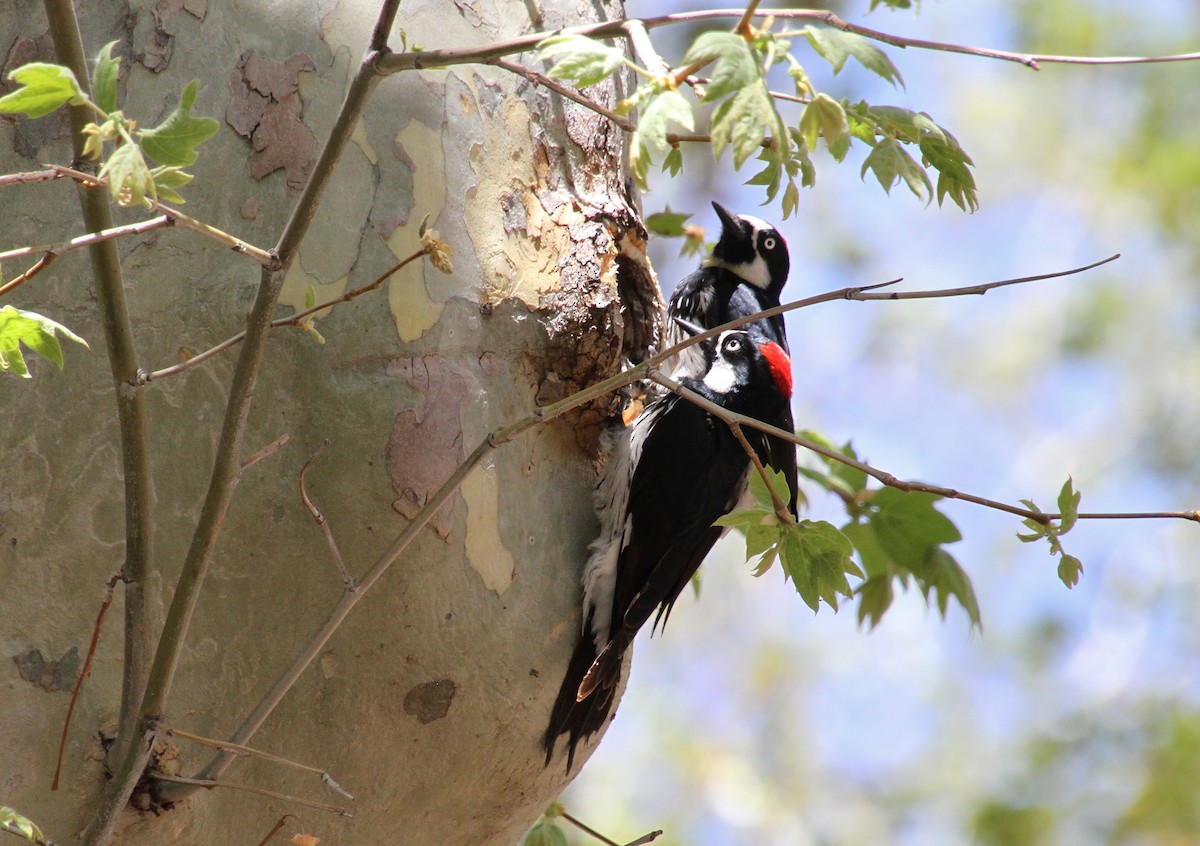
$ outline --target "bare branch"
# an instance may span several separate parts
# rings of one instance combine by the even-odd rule
[[[353,796],[334,781],[324,769],[304,764],[250,747],[205,737],[178,729],[159,723],[156,728],[167,735],[181,738],[202,745],[228,751],[235,755],[258,758],[318,775],[321,781],[350,800],[355,800]]]
[[[607,846],[622,846],[620,844],[592,828],[563,810],[558,814],[564,819],[579,829]],[[625,845],[626,846],[642,846],[653,841],[663,833],[660,829],[648,833]]]
[[[44,170],[0,175],[0,187],[15,184],[35,184],[55,180],[66,176],[55,169],[49,167]]]
[[[296,821],[299,819],[290,814],[285,814],[278,820],[274,826],[260,842],[257,846],[266,846],[285,825],[289,818]]]
[[[309,468],[313,463],[329,445],[329,440],[325,439],[319,449],[304,464],[299,475],[299,488],[301,497],[305,506],[323,532],[346,590],[353,590],[356,586],[356,582],[345,563],[337,544],[328,521],[320,510],[307,494],[305,480],[306,474]]]
[[[531,51],[541,41],[553,35],[566,34],[582,35],[598,39],[633,38],[638,27],[644,30],[709,20],[741,20],[746,13],[746,9],[715,9],[635,19],[616,20],[534,33],[516,38],[468,48],[436,49],[391,54],[381,58],[380,73],[389,74],[412,69],[431,69],[471,63],[484,63],[496,58]],[[755,19],[773,17],[779,20],[811,21],[897,47],[946,52],[1018,63],[1035,70],[1039,69],[1039,63],[1057,63],[1102,65],[1189,61],[1200,60],[1200,53],[1145,57],[1088,57],[1023,53],[896,36],[846,21],[829,11],[794,9],[762,9],[752,12]],[[651,73],[660,73],[641,56]]]
[[[287,317],[277,319],[270,322],[270,328],[292,326],[303,328],[304,318],[323,310],[344,302],[348,302],[365,293],[378,289],[387,278],[414,260],[430,252],[425,247],[404,259],[382,274],[370,284],[347,292],[333,299]],[[244,330],[213,347],[174,365],[150,372],[140,371],[130,384],[135,387],[140,387],[152,381],[177,374],[196,366],[241,342],[247,336]]]
[[[106,582],[106,589],[93,628],[91,639],[84,662],[73,689],[61,735],[55,770],[50,789],[54,791],[58,790],[62,763],[69,730],[77,700],[84,681],[90,674],[104,618],[113,600],[113,594],[116,583],[121,580],[121,574],[117,573]]]
[[[290,439],[290,435],[286,433],[277,438],[273,441],[254,453],[242,462],[240,466],[243,471],[273,454],[287,444]]]
[[[892,474],[855,459],[796,434],[788,432],[743,414],[729,411],[661,373],[654,373],[651,378],[731,426],[742,425],[788,441],[832,460],[853,468],[875,479],[885,486],[908,492],[920,491],[951,499],[957,499],[1032,520],[1044,525],[1061,518],[1062,514],[1042,512],[928,483],[900,479]],[[1079,513],[1077,519],[1158,519],[1165,518],[1182,519],[1200,523],[1200,510],[1176,512],[1141,512],[1120,514]]]
[[[136,235],[172,225],[174,221],[169,217],[164,215],[149,220],[123,226],[114,227],[53,244],[18,248],[0,253],[0,261],[7,260],[40,253],[44,254],[33,266],[19,276],[0,286],[0,295],[5,294],[19,286],[48,266],[61,255],[72,250],[82,248],[127,235]]]
[[[290,802],[304,806],[333,813],[343,817],[353,817],[353,813],[339,806],[317,802],[251,785],[212,779],[195,779],[171,775],[157,771],[151,771],[146,774],[155,780],[201,788],[229,788]]]
[[[240,239],[224,231],[191,217],[180,210],[148,197],[147,203],[179,226],[216,241],[226,246],[235,252],[245,255],[265,267],[274,267],[278,261],[275,255]],[[83,187],[90,188],[103,187],[108,185],[108,180],[68,167],[51,163],[48,167],[60,175],[76,179]]]
[[[605,117],[620,129],[630,133],[636,129],[635,125],[625,117],[612,111],[570,88],[557,82],[544,74],[501,58],[496,58],[488,63],[525,78],[535,85],[541,85]]]

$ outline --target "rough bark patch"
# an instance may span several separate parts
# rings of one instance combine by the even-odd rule
[[[289,189],[299,190],[306,181],[315,162],[317,142],[313,133],[302,121],[304,106],[299,94],[298,76],[302,72],[316,70],[312,57],[305,53],[297,53],[280,63],[252,54],[244,54],[228,78],[230,101],[226,111],[226,122],[235,132],[251,141],[254,149],[249,160],[250,175],[258,182],[277,169],[285,169]]]

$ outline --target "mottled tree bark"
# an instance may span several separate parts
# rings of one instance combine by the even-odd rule
[[[485,434],[617,370],[622,356],[653,340],[644,318],[657,299],[623,162],[623,137],[606,120],[493,66],[399,73],[379,83],[285,284],[280,305],[302,309],[309,284],[320,302],[366,282],[419,247],[417,226],[426,215],[455,251],[452,276],[415,262],[377,291],[337,307],[315,322],[326,343],[295,329],[274,330],[258,385],[246,442],[252,451],[287,433],[288,445],[244,472],[223,529],[163,719],[169,726],[221,739],[234,731],[325,618],[343,588],[327,545],[296,491],[300,467],[327,438],[332,444],[307,473],[308,492],[322,509],[353,573],[362,575]],[[579,626],[578,576],[595,524],[589,497],[602,403],[536,429],[492,454],[355,611],[250,745],[325,769],[356,796],[351,820],[228,788],[202,792],[160,814],[130,809],[120,819],[117,843],[256,843],[285,812],[326,843],[511,844],[568,780],[560,761],[544,769],[538,741]],[[62,844],[85,827],[105,785],[105,747],[117,723],[121,686],[121,598],[112,609],[68,739],[61,790],[49,792],[59,733],[106,580],[121,567],[125,538],[115,402],[84,254],[71,253],[3,303],[42,312],[86,336],[92,350],[68,349],[65,373],[38,361],[33,381],[1,380],[0,436],[6,481],[0,494],[0,800],[32,818]],[[196,112],[220,117],[222,130],[202,147],[187,212],[262,247],[274,245],[369,40],[377,6],[367,0],[208,3],[203,0],[97,2],[78,8],[88,54],[119,38],[124,111],[151,123],[170,110],[188,79],[203,80]],[[118,243],[140,358],[150,369],[170,364],[241,331],[259,273],[251,262],[177,228]],[[157,637],[211,470],[233,359],[229,354],[145,387],[154,491],[154,558],[146,594],[152,640]],[[411,48],[477,44],[580,22],[578,3],[545,3],[535,23],[526,5],[486,0],[449,3],[404,2],[397,21]],[[7,247],[81,233],[74,186],[56,183],[3,188],[0,238]],[[12,173],[71,158],[65,123],[53,118],[0,122],[0,169]],[[54,58],[40,7],[21,2],[0,16],[0,48],[9,65]],[[222,778],[335,804],[346,802],[307,773],[240,758]],[[177,738],[158,765],[191,776],[211,757],[211,751]],[[621,80],[594,95],[610,105],[623,94]],[[150,216],[139,210],[114,209],[118,224]],[[619,15],[618,3],[586,6],[587,14]]]

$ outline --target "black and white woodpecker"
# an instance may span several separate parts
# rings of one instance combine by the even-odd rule
[[[667,314],[666,343],[672,346],[687,337],[677,322],[678,318],[708,330],[738,318],[778,306],[783,288],[789,275],[790,263],[786,241],[774,226],[759,218],[748,215],[734,215],[718,203],[712,202],[721,224],[721,234],[710,255],[703,260],[700,267],[681,281],[671,295]],[[766,462],[774,469],[783,473],[789,489],[789,508],[796,517],[798,490],[795,444],[771,437]],[[790,355],[783,315],[754,321],[751,325]],[[679,356],[674,368],[676,378],[701,375],[705,362],[697,347],[690,347]],[[790,409],[781,429],[795,431]]]
[[[559,735],[567,734],[569,770],[579,740],[601,728],[611,712],[625,653],[637,632],[654,615],[653,629],[665,622],[675,602],[723,530],[712,522],[734,508],[745,489],[751,466],[748,455],[722,420],[673,392],[657,398],[629,427],[615,430],[610,442],[610,456],[594,494],[601,528],[584,571],[583,632],[564,677],[543,741],[548,765]],[[790,426],[791,364],[783,347],[755,327],[727,331],[700,344],[705,361],[700,376],[683,376],[681,384],[726,410],[751,416],[775,426]],[[747,429],[743,430],[761,460],[767,460],[769,446],[763,434]]]

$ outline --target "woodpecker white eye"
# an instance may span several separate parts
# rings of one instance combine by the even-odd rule
[[[725,346],[726,352],[735,353],[739,352],[742,348],[742,342],[734,337],[726,341]]]
[[[766,250],[773,250],[776,246],[777,242],[774,237],[768,237],[763,240],[762,246]]]

